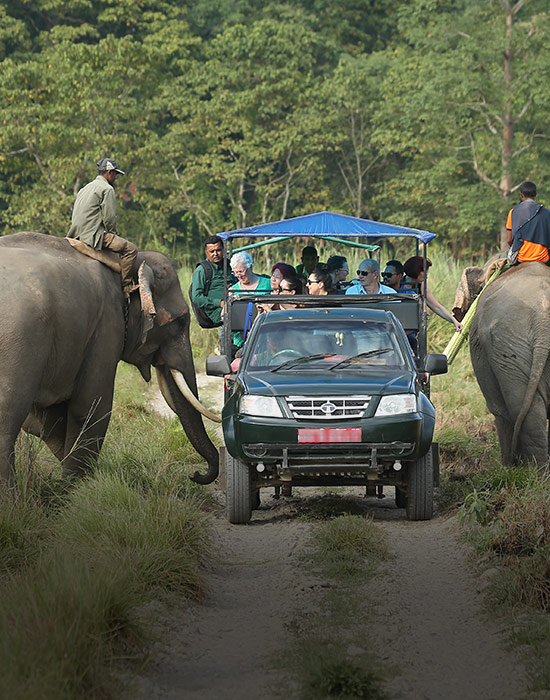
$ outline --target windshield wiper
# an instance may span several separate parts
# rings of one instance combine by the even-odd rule
[[[329,370],[333,370],[337,368],[358,362],[366,358],[371,357],[393,351],[395,348],[383,348],[358,354],[345,359],[333,365],[328,368]]]
[[[270,370],[271,372],[275,372],[281,369],[308,362],[335,356],[336,353],[325,354],[319,354],[304,356],[299,358],[291,359],[284,362],[280,365]]]

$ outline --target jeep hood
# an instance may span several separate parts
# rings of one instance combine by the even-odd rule
[[[241,379],[244,391],[251,394],[279,396],[298,395],[302,396],[373,395],[382,395],[404,393],[414,393],[414,372],[405,372],[398,374],[386,371],[376,371],[376,377],[371,377],[350,372],[340,372],[320,371],[306,374],[289,371],[274,372],[270,371],[262,371],[252,372],[248,371]]]

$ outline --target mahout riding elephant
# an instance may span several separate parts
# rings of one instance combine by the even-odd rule
[[[62,464],[66,475],[85,472],[100,450],[109,424],[116,369],[120,359],[135,365],[147,382],[151,377],[151,367],[155,365],[163,397],[177,414],[192,445],[209,462],[206,474],[195,472],[194,481],[210,484],[218,474],[218,452],[206,433],[200,411],[215,419],[198,401],[195,372],[189,337],[189,311],[172,264],[161,253],[145,252],[138,254],[140,293],[133,293],[127,306],[122,292],[119,274],[98,261],[83,255],[72,247],[67,239],[31,232],[22,232],[0,237],[0,478],[13,482],[14,443],[21,428],[42,438]],[[144,300],[148,303],[148,315],[143,314]]]
[[[548,466],[548,413],[550,398],[550,268],[538,262],[520,264],[506,271],[484,289],[479,298],[470,333],[470,349],[473,368],[489,410],[494,415],[503,463],[510,465],[520,460],[536,462],[540,468]],[[460,307],[464,313],[473,301],[464,291],[464,283],[455,301],[455,308]]]

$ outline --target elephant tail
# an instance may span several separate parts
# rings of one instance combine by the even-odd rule
[[[533,357],[529,379],[520,411],[515,421],[511,447],[511,455],[515,455],[520,432],[524,421],[530,409],[537,390],[550,353],[550,347],[541,345],[535,345],[533,351]]]

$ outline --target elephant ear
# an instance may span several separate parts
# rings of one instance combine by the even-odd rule
[[[138,281],[142,315],[142,333],[141,342],[144,343],[148,332],[153,328],[156,311],[153,299],[154,276],[153,271],[145,262],[142,262],[138,271]]]

